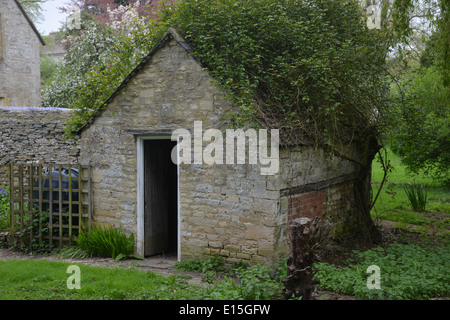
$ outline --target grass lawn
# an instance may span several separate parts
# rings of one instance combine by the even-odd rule
[[[373,220],[380,219],[389,220],[398,222],[400,227],[408,225],[407,224],[420,226],[424,229],[427,229],[445,240],[449,244],[448,233],[450,226],[449,214],[450,210],[450,188],[444,186],[422,174],[417,175],[408,173],[405,166],[402,165],[400,159],[390,151],[387,158],[394,169],[388,174],[387,179],[371,213]],[[422,184],[427,192],[427,204],[425,212],[417,212],[413,211],[404,189],[404,185],[410,183]],[[373,192],[375,195],[380,186],[383,176],[383,170],[380,162],[374,161],[372,171],[372,180]]]
[[[148,271],[138,270],[131,260],[127,268],[119,267],[104,267],[76,264],[79,269],[79,289],[73,287],[75,283],[75,271],[68,269],[71,263],[41,259],[20,259],[18,260],[0,260],[0,300],[243,300],[276,300],[281,299],[284,286],[279,279],[283,276],[272,278],[269,273],[270,269],[264,266],[252,266],[238,272],[240,281],[236,281],[234,270],[229,274],[222,272],[220,277],[216,278],[216,271],[225,269],[218,268],[212,261],[205,260],[207,269],[203,271],[204,282],[200,284],[190,284],[187,280],[191,277],[180,274],[169,276],[164,276]],[[200,262],[190,261],[197,264]]]
[[[148,299],[179,299],[193,294],[188,290],[187,285],[173,277],[163,277],[150,272],[146,272],[133,269],[105,268],[90,266],[80,265],[80,281],[81,289],[68,289],[67,282],[74,272],[67,273],[68,263],[43,260],[12,260],[0,261],[0,300],[68,300],[98,300]]]
[[[228,299],[239,298],[239,288],[230,282],[225,282],[218,286],[209,286],[191,285],[181,276],[162,276],[149,271],[144,271],[133,268],[126,269],[113,267],[113,268],[90,266],[82,264],[76,264],[80,269],[80,289],[70,289],[67,284],[74,284],[73,277],[75,273],[68,269],[70,263],[38,259],[25,259],[23,260],[0,260],[0,300],[199,300]]]

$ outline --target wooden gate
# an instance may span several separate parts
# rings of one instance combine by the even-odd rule
[[[10,232],[12,244],[29,245],[30,248],[50,251],[56,247],[60,248],[68,244],[70,245],[81,228],[91,229],[92,205],[90,171],[90,167],[72,164],[62,165],[11,164],[9,168]]]

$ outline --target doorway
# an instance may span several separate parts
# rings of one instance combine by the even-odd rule
[[[141,249],[137,252],[147,257],[162,253],[167,254],[178,254],[178,180],[177,165],[172,162],[171,155],[172,150],[176,145],[176,141],[154,137],[145,139],[140,138],[140,151],[138,155],[142,160],[141,165],[138,164],[138,174],[141,178],[138,184],[138,195],[141,199],[141,218],[138,211],[138,226],[141,219]],[[139,233],[138,235],[138,245],[139,243]]]

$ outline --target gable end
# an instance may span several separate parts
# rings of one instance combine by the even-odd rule
[[[83,126],[76,131],[75,134],[79,135],[94,122],[99,115],[106,109],[108,105],[125,86],[149,63],[154,55],[168,40],[172,39],[185,50],[191,55],[191,57],[201,65],[201,64],[192,54],[192,50],[190,46],[180,34],[173,28],[169,28],[160,41],[152,50],[147,56],[143,58],[136,68],[127,76],[119,86],[105,102],[97,109],[83,125]]]

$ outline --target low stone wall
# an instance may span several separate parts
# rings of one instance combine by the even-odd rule
[[[0,107],[0,187],[7,184],[6,165],[11,162],[18,163],[37,163],[54,164],[77,163],[79,151],[78,146],[74,144],[74,141],[66,140],[64,136],[64,131],[65,121],[70,117],[71,109],[51,108],[25,107]]]

